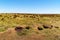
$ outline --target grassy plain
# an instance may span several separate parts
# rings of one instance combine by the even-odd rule
[[[4,14],[0,14],[0,32],[3,32],[1,33],[0,34],[0,40],[60,40],[60,14],[27,14],[13,13],[9,14],[11,13],[7,14],[9,13],[2,13]],[[17,27],[18,26],[23,27],[24,29],[23,28],[22,32],[16,32],[15,27]],[[47,25],[51,25],[54,26],[50,29],[51,28],[45,28],[41,25],[45,25],[46,24]],[[30,30],[24,28],[27,27],[27,26],[32,27],[29,29]],[[38,26],[39,28],[42,30],[38,30]],[[48,27],[49,27],[50,26],[48,26]]]

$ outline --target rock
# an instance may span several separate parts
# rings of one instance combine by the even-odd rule
[[[43,30],[43,28],[41,27],[36,28],[39,30]]]
[[[27,25],[26,29],[30,29],[29,25],[28,27]]]
[[[60,28],[57,26],[55,26],[55,28]]]
[[[23,27],[18,27],[20,26],[16,27],[15,28],[16,31],[20,31],[23,30]]]
[[[13,17],[14,18],[18,17],[17,16],[16,13]]]
[[[43,24],[45,25],[41,25],[45,28],[50,28],[50,30],[53,26],[54,25],[49,25]]]

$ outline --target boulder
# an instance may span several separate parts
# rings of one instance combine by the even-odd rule
[[[25,28],[29,30],[31,28],[29,26],[25,27]]]
[[[43,28],[50,28],[50,30],[53,26],[54,25],[43,24],[43,26],[42,24]]]
[[[36,28],[39,30],[43,30],[43,28],[41,27]]]
[[[19,27],[15,27],[16,32],[17,31],[19,31],[23,30],[23,27],[17,26]]]

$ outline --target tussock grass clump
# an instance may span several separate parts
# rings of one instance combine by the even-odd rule
[[[7,30],[7,28],[5,27],[0,27],[0,32],[3,32]]]

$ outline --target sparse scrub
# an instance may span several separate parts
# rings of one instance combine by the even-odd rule
[[[3,32],[7,30],[7,29],[4,28],[6,27],[0,27],[0,32]]]
[[[22,35],[25,36],[25,35],[34,34],[35,35],[35,34],[38,34],[39,35],[37,38],[39,37],[40,39],[41,37],[39,37],[39,36],[41,36],[42,34],[45,35],[46,38],[45,38],[46,40],[60,40],[60,29],[59,28],[60,27],[60,15],[56,15],[54,16],[54,15],[42,15],[42,14],[37,15],[37,14],[0,14],[0,32],[3,32],[9,28],[15,28],[15,30],[12,30],[14,32],[8,35],[7,35],[8,33],[5,35],[5,33],[4,34],[7,38],[10,36],[10,37],[15,38],[13,36],[14,36],[19,39],[18,37],[15,36],[19,35],[19,36],[22,36]],[[23,25],[28,25],[28,26],[25,26],[22,28]],[[16,31],[17,35],[14,34],[15,33],[14,31]],[[17,27],[17,25],[22,25]],[[58,25],[58,26],[55,26],[55,25]],[[35,28],[37,28],[36,30]],[[47,25],[44,25],[47,24]],[[51,25],[51,24],[53,24]],[[43,25],[41,26],[41,25]],[[57,35],[57,34],[59,34]],[[9,36],[7,37],[7,36]],[[54,26],[53,26],[54,25]],[[12,34],[13,34],[13,35]],[[6,36],[7,35],[7,36]],[[10,35],[11,35],[11,36]]]

